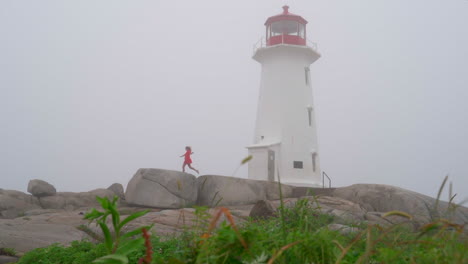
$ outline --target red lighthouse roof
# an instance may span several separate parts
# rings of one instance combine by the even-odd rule
[[[289,6],[285,5],[283,8],[283,13],[273,16],[268,18],[265,23],[266,29],[266,45],[269,46],[281,44],[299,45],[303,46],[306,45],[306,24],[308,23],[305,19],[298,15],[293,14],[289,12]]]
[[[285,20],[289,20],[298,22],[304,25],[308,23],[305,19],[300,16],[289,12],[289,6],[286,5],[282,7],[283,9],[283,13],[273,16],[270,17],[266,20],[265,25],[268,25],[272,23],[273,22],[281,21]]]

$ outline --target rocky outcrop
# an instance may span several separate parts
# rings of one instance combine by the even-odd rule
[[[12,248],[20,253],[24,253],[33,249],[41,247],[45,247],[55,243],[65,245],[69,245],[72,241],[86,239],[94,241],[85,230],[91,230],[94,232],[100,232],[100,228],[84,219],[83,211],[62,211],[47,214],[35,215],[13,219],[0,219],[0,248]],[[151,233],[159,236],[179,234],[195,225],[199,225],[200,221],[195,214],[195,209],[191,208],[165,210],[153,209],[149,208],[149,213],[144,216],[133,221],[125,229],[129,230],[146,225],[153,225]],[[148,208],[142,208],[125,207],[119,208],[123,218],[136,211],[140,211]],[[210,209],[206,211],[209,219],[217,213],[219,209]],[[233,218],[236,224],[241,224],[244,220],[233,214]],[[226,216],[222,216],[217,223],[219,224],[226,220]],[[245,209],[247,213],[251,206]]]
[[[19,252],[26,252],[35,248],[48,246],[54,243],[60,243],[66,245],[75,240],[80,240],[86,237],[84,233],[75,228],[78,224],[87,224],[78,213],[71,214],[63,211],[61,214],[57,213],[53,214],[46,214],[33,217],[25,217],[13,219],[4,219],[0,220],[0,247],[8,248],[12,248]]]
[[[197,204],[200,205],[213,207],[218,206],[250,204],[256,203],[259,200],[264,200],[267,198],[264,182],[260,181],[221,176],[209,175],[205,175],[197,178],[198,191],[199,195],[198,196]]]
[[[360,205],[337,197],[323,196],[306,196],[299,198],[290,198],[284,200],[284,206],[290,208],[295,206],[298,200],[308,200],[308,207],[317,210],[318,213],[325,214],[333,216],[335,223],[344,224],[356,223],[359,222],[364,221],[368,210],[363,209]],[[273,201],[272,203],[275,208],[279,208],[281,201]]]
[[[37,197],[17,191],[0,189],[0,218],[12,219],[17,217],[33,215],[53,212],[53,210],[73,210],[81,208],[100,206],[96,199],[96,196],[112,198],[116,195],[114,191],[103,189],[97,189],[92,191],[76,193],[72,192],[58,192],[53,195]]]
[[[356,184],[347,187],[337,188],[333,191],[332,196],[341,198],[358,204],[363,208],[370,212],[387,212],[396,210],[410,214],[418,222],[424,223],[440,217],[449,218],[459,224],[468,223],[468,209],[465,207],[460,207],[456,210],[451,209],[448,203],[441,201],[437,202],[435,199],[425,195],[393,186],[376,184]]]
[[[276,209],[270,201],[266,200],[260,200],[254,205],[249,214],[249,217],[256,219],[265,219],[276,216],[277,209]]]
[[[125,199],[125,195],[123,185],[119,183],[115,183],[113,184],[107,188],[109,190],[115,193],[121,200]]]
[[[33,179],[35,180],[30,180],[28,186],[27,191],[33,195],[33,196],[40,197],[51,196],[56,194],[56,188],[52,185],[48,183],[45,181],[37,179]]]
[[[73,210],[84,207],[91,207],[100,206],[95,197],[107,197],[111,199],[116,195],[113,191],[106,189],[97,189],[89,192],[82,192],[78,193],[70,192],[60,192],[53,196],[48,196],[39,198],[39,202],[42,208],[47,209],[58,209]]]
[[[281,198],[280,195],[280,191],[279,187],[281,186],[281,196],[284,198],[294,197],[293,192],[293,191],[295,187],[287,185],[282,184],[280,185],[276,182],[262,181],[262,185],[263,183],[265,185],[265,189],[266,195],[267,200],[278,200]]]
[[[229,206],[238,205],[253,204],[260,200],[275,200],[280,198],[280,193],[278,183],[272,182],[246,179],[231,177],[212,175],[205,175],[197,178],[198,194],[197,204],[205,206]],[[283,198],[287,198],[292,196],[294,186],[282,185],[281,189]]]
[[[312,200],[318,208],[321,213],[327,214],[331,215],[335,217],[335,222],[342,223],[355,223],[364,220],[364,217],[367,212],[361,205],[352,202],[338,197],[322,196],[317,197],[313,197]]]
[[[139,169],[129,182],[126,189],[125,198],[127,203],[133,205],[161,208],[181,208],[190,206],[195,204],[197,197],[198,190],[196,187],[196,177],[187,173],[157,169]]]
[[[41,209],[38,198],[32,196],[18,191],[10,190],[6,190],[0,189],[0,218],[14,218],[20,215],[24,215],[26,211],[36,209]]]
[[[435,217],[433,207],[436,203],[436,199],[425,196],[428,204],[428,208],[425,216],[422,216],[418,206],[415,206],[414,211],[409,207],[398,206],[398,202],[394,207],[390,203],[384,207],[371,207],[365,202],[354,202],[350,200],[360,201],[360,196],[358,195],[349,200],[338,197],[326,196],[308,196],[297,198],[284,199],[283,203],[287,207],[294,207],[298,200],[305,199],[309,201],[309,206],[321,213],[333,216],[334,223],[344,225],[364,223],[373,224],[385,227],[393,225],[402,225],[415,230],[428,223],[435,221],[440,218],[447,219],[452,222],[461,225],[467,225],[468,221],[466,217],[468,214],[468,208],[459,206],[456,209],[448,210],[447,203],[439,202],[440,209]],[[401,211],[413,217],[409,218],[397,214],[391,215],[385,215],[392,211]],[[374,193],[376,187],[381,187],[374,185],[366,185],[370,193]],[[281,201],[272,201],[275,211],[280,205]],[[372,199],[381,199],[385,194],[377,195]],[[420,194],[408,191],[407,195],[412,194],[420,195]],[[344,187],[342,188],[336,188],[336,190],[347,189],[350,187]],[[405,192],[405,190],[394,186],[401,192]],[[414,200],[407,200],[408,204],[414,203]],[[385,188],[392,188],[392,186],[385,186]],[[411,195],[408,199],[415,199]],[[384,203],[381,200],[380,204]]]
[[[306,199],[309,206],[321,213],[333,216],[333,222],[326,228],[351,235],[359,230],[350,226],[357,224],[376,224],[380,226],[405,225],[415,228],[441,217],[465,226],[468,222],[468,208],[462,206],[455,209],[446,202],[437,202],[434,198],[393,186],[370,184],[358,184],[346,187],[331,189],[296,187],[281,185],[282,201],[277,183],[211,175],[202,176],[198,178],[190,174],[180,172],[155,169],[140,169],[129,182],[125,193],[126,203],[139,206],[120,209],[123,214],[129,214],[145,207],[153,211],[133,222],[129,228],[133,228],[143,225],[154,224],[152,232],[159,235],[179,233],[196,223],[195,208],[178,209],[196,204],[210,206],[224,206],[229,208],[237,224],[249,217],[275,217],[281,203],[287,207],[292,207],[301,199]],[[74,240],[88,238],[85,232],[79,231],[76,227],[89,224],[83,218],[83,214],[93,207],[99,207],[95,196],[111,197],[123,195],[123,186],[114,184],[107,189],[98,189],[88,192],[78,193],[58,192],[52,195],[38,197],[20,192],[0,189],[0,247],[13,248],[20,252],[28,251],[34,248],[46,246],[57,242],[65,245]],[[414,217],[410,219],[398,215],[384,216],[388,211],[402,211]],[[209,209],[208,213],[213,215],[218,209]],[[98,230],[97,226],[87,226],[93,230]],[[170,210],[163,210],[154,208],[173,208]]]

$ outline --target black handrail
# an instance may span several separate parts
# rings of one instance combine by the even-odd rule
[[[322,188],[325,188],[325,176],[328,180],[329,184],[329,188],[331,188],[331,180],[329,176],[323,171],[322,172]]]

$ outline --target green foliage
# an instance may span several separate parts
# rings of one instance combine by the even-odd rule
[[[15,249],[11,248],[0,248],[0,255],[11,256],[16,256],[17,253]]]
[[[189,238],[185,236],[185,240],[183,236],[179,237],[175,236],[163,238],[156,236],[152,236],[151,241],[152,246],[153,244],[153,263],[163,263],[169,260],[182,259],[189,255],[190,255],[191,249],[188,244]]]
[[[329,215],[323,214],[316,210],[317,206],[312,202],[307,199],[299,199],[296,203],[294,207],[284,210],[285,225],[284,226],[288,232],[289,229],[298,230],[301,232],[311,232],[316,230],[332,222],[333,221],[333,217]]]
[[[210,220],[212,216],[209,212],[208,213],[209,208],[205,206],[194,206],[195,210],[194,214],[195,216],[195,220],[194,224],[191,229],[194,233],[194,235],[196,235],[200,236],[208,229]]]
[[[16,264],[58,264],[56,263],[65,264],[87,264],[107,253],[103,244],[96,245],[87,241],[73,241],[68,248],[58,244],[54,244],[48,247],[35,249],[25,254]]]
[[[98,197],[96,198],[104,211],[99,211],[93,208],[92,211],[86,214],[84,217],[92,222],[95,221],[100,227],[104,236],[104,244],[107,251],[108,255],[95,260],[94,263],[111,264],[124,264],[128,263],[128,255],[133,252],[142,249],[144,241],[143,237],[135,238],[134,237],[141,234],[143,228],[150,229],[151,227],[146,226],[140,227],[127,233],[123,234],[122,230],[128,223],[146,214],[148,211],[135,212],[127,217],[123,220],[121,220],[120,214],[117,208],[117,203],[118,197],[115,196],[111,202],[107,197],[102,198]],[[110,215],[113,230],[113,234],[107,223],[107,219]]]
[[[285,222],[285,227],[282,220],[278,218],[260,221],[250,221],[238,229],[241,235],[248,246],[247,250],[244,248],[233,227],[224,223],[221,226],[212,236],[205,240],[202,247],[200,247],[197,255],[192,257],[196,263],[260,263],[267,257],[269,259],[278,254],[283,247],[296,243],[298,243],[285,250],[276,258],[276,263],[309,263],[296,260],[308,260],[312,261],[316,260],[331,259],[333,255],[333,246],[332,241],[336,233],[332,233],[325,229],[317,230],[327,224],[330,218],[322,218],[316,217],[316,211],[307,206],[308,202],[302,202],[293,208],[284,208]],[[283,228],[286,228],[286,237],[284,237]],[[295,216],[298,213],[303,216],[302,218]]]

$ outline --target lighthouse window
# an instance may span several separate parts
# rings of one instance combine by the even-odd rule
[[[272,36],[281,35],[298,35],[298,30],[299,30],[298,26],[298,22],[292,21],[276,21],[278,22],[274,22],[271,24],[271,28]]]
[[[308,120],[309,126],[312,126],[312,112],[313,108],[312,107],[308,107],[307,109],[308,113]]]
[[[313,153],[312,156],[312,162],[313,172],[317,171],[316,170],[316,159],[317,153]]]
[[[310,72],[310,68],[308,67],[303,68],[305,69],[305,84],[308,85],[309,85],[310,79],[309,81]]]
[[[298,169],[303,169],[303,162],[301,161],[293,161],[293,168]]]
[[[299,23],[298,25],[299,29],[298,32],[298,36],[302,38],[305,38],[305,34],[304,25]]]

